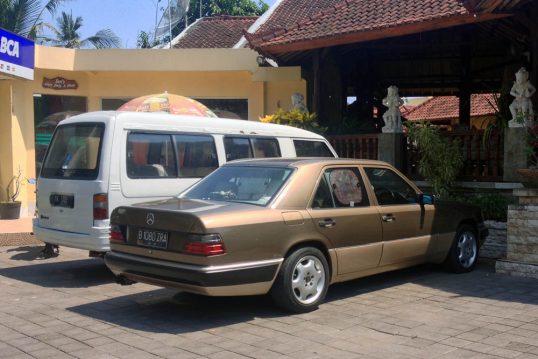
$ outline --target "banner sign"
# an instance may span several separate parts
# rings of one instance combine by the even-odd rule
[[[9,75],[26,79],[33,80],[34,76],[35,48],[34,42],[18,35],[12,33],[0,28],[0,73],[5,73]]]
[[[71,89],[75,90],[78,88],[78,84],[76,80],[69,80],[62,77],[56,77],[51,79],[45,77],[42,83],[42,87],[45,88],[57,90],[67,90]]]

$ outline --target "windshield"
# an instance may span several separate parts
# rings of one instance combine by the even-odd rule
[[[98,174],[99,155],[104,129],[104,124],[90,123],[81,123],[79,124],[66,125],[58,127],[54,135],[45,160],[41,173],[41,177],[54,178],[87,179],[96,179]]]
[[[235,202],[239,202],[263,206],[267,205],[286,181],[293,170],[289,168],[249,166],[231,166],[227,167],[221,167],[182,195],[181,198]]]

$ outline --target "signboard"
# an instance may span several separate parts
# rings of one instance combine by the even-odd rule
[[[9,75],[26,79],[33,80],[34,76],[35,46],[34,42],[18,35],[12,33],[0,28],[0,73],[5,73]]]
[[[57,77],[50,79],[45,77],[42,83],[42,87],[45,88],[57,90],[70,90],[68,89],[76,90],[78,87],[78,83],[74,80],[69,80],[62,77]]]

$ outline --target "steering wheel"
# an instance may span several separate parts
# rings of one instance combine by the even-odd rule
[[[395,195],[392,191],[385,187],[378,187],[374,189],[375,193],[379,203],[387,204],[394,203],[395,199]]]

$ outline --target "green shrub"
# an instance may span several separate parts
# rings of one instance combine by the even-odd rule
[[[445,137],[441,136],[439,129],[433,126],[428,122],[406,123],[409,138],[416,144],[420,154],[420,159],[418,167],[419,172],[433,187],[434,194],[442,198],[449,198],[452,185],[460,171],[463,165],[463,157],[461,151],[459,140],[452,141]]]

